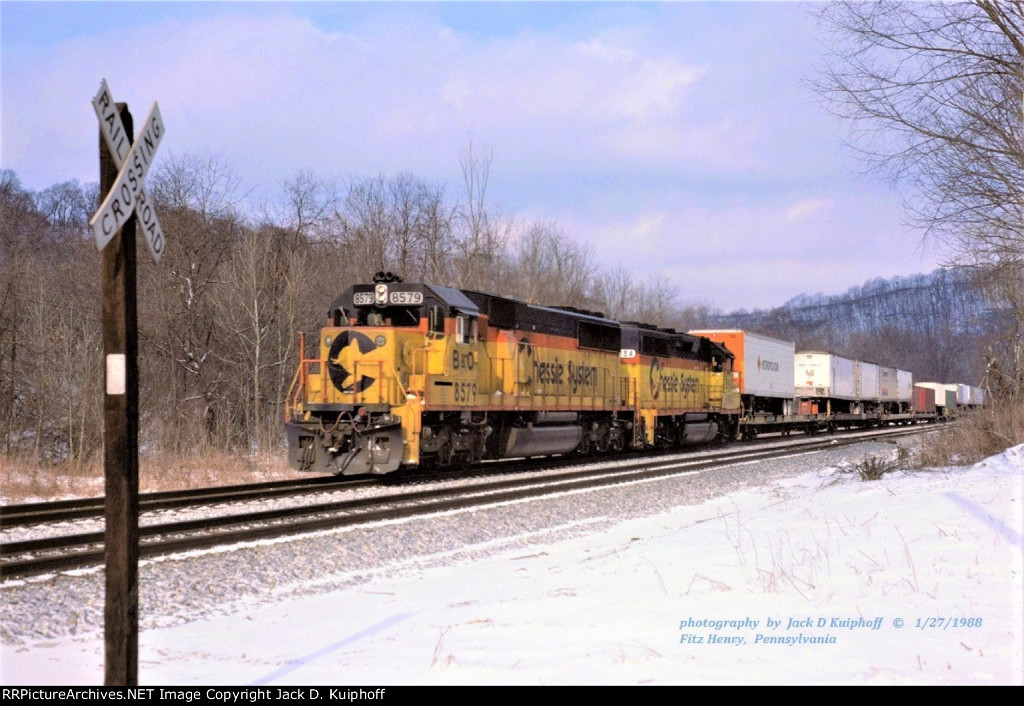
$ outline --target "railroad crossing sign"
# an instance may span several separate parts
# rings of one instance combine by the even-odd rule
[[[126,133],[117,107],[104,78],[92,103],[100,123],[101,131],[114,163],[119,171],[116,181],[90,222],[99,251],[105,247],[134,212],[137,216],[154,262],[159,263],[167,241],[157,218],[154,205],[144,187],[143,182],[165,132],[158,104],[154,103],[146,118],[139,138],[129,147],[129,137]]]

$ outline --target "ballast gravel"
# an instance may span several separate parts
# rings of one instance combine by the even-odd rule
[[[409,520],[378,522],[370,525],[142,560],[139,569],[139,630],[175,625],[235,612],[243,602],[275,601],[367,583],[383,578],[418,572],[426,568],[477,559],[499,553],[538,553],[548,544],[568,538],[599,533],[620,522],[665,512],[677,506],[694,505],[727,493],[810,472],[823,473],[823,484],[841,467],[869,456],[895,456],[894,443],[870,441],[811,454],[745,463],[687,475],[456,511]],[[99,568],[3,582],[0,586],[0,639],[4,645],[17,646],[55,640],[68,635],[103,634],[104,572]]]

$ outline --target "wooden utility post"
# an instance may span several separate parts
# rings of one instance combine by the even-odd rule
[[[106,378],[104,405],[104,430],[105,506],[106,524],[105,685],[138,685],[138,567],[139,545],[138,516],[138,385],[136,275],[136,216],[132,214],[102,252],[103,341]],[[107,194],[115,185],[119,172],[101,129],[99,142],[100,164],[100,194]],[[126,104],[116,103],[128,143],[132,142],[133,120]]]
[[[165,131],[158,105],[154,102],[137,141],[132,139],[134,122],[126,104],[115,102],[104,78],[92,103],[100,124],[99,159],[102,203],[89,222],[102,256],[103,338],[105,370],[104,425],[106,595],[105,608],[105,684],[132,686],[138,685],[138,569],[139,547],[138,510],[139,473],[138,440],[138,352],[136,288],[136,222],[140,222],[154,262],[158,263],[167,244],[152,201],[146,193],[143,183]]]

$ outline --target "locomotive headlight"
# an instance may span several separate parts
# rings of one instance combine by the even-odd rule
[[[324,339],[324,346],[329,348],[332,342],[332,337],[327,335]]]
[[[375,303],[382,306],[387,304],[388,300],[388,288],[386,284],[380,283],[382,284],[376,284],[374,289]]]

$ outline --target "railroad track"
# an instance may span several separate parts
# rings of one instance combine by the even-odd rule
[[[353,487],[373,483],[373,479],[354,479],[331,476],[324,476],[272,482],[141,494],[139,498],[139,512],[144,512],[193,506],[199,503],[207,504],[241,502],[248,500],[295,496],[345,487]],[[0,507],[0,529],[99,517],[104,515],[105,497],[94,497],[59,501],[19,504]]]
[[[447,488],[430,487],[384,495],[264,510],[246,511],[223,516],[140,526],[140,559],[186,551],[340,528],[381,521],[402,519],[508,502],[699,472],[720,466],[811,453],[878,439],[886,439],[928,431],[925,427],[873,430],[839,438],[809,437],[805,440],[749,448],[724,450],[698,456],[678,455],[639,459],[597,459],[585,469],[551,471],[546,474],[493,480],[481,475],[479,482]],[[104,532],[92,532],[0,544],[0,580],[104,565]],[[319,490],[332,489],[328,482]]]

